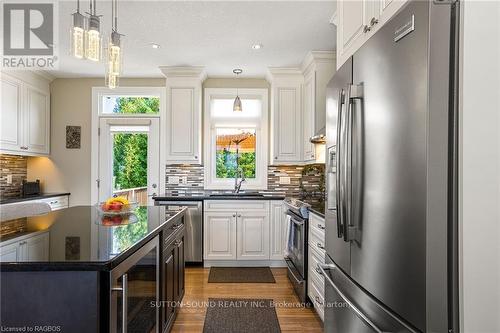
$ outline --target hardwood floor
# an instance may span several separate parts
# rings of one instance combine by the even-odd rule
[[[287,277],[286,268],[271,268],[276,281],[276,284],[256,283],[208,283],[209,268],[200,268],[186,267],[186,280],[185,295],[183,301],[183,306],[180,310],[173,326],[172,332],[202,332],[206,309],[202,303],[208,301],[208,298],[263,298],[272,299],[277,303],[276,310],[282,332],[323,332],[322,323],[314,309],[298,307],[299,301],[293,290],[292,286]]]

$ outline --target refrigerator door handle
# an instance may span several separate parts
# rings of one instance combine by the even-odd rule
[[[346,141],[346,149],[347,155],[345,165],[345,183],[344,185],[346,189],[346,212],[345,216],[347,217],[343,226],[343,233],[344,241],[349,242],[356,239],[357,226],[354,222],[353,213],[353,164],[359,169],[360,160],[353,161],[353,155],[354,116],[354,100],[356,99],[360,100],[361,109],[363,106],[363,85],[349,85],[346,90],[346,116],[347,120],[346,133],[347,138]],[[361,179],[357,179],[358,183]]]
[[[343,301],[347,303],[357,316],[373,329],[376,333],[391,333],[380,328],[368,318],[368,316],[363,313],[353,302],[350,298],[348,298],[332,280],[327,272],[327,271],[337,269],[337,267],[333,264],[324,264],[319,266],[322,273],[325,278],[325,282],[331,285],[338,294],[342,299]]]
[[[345,126],[344,124],[345,132],[344,145],[345,149],[344,160],[344,174],[343,185],[344,191],[342,200],[345,204],[345,210],[343,216],[343,238],[345,242],[350,242],[349,232],[349,228],[351,224],[351,192],[352,180],[351,176],[352,158],[352,114],[351,91],[351,85],[347,85],[345,92]]]
[[[342,207],[343,203],[342,198],[342,192],[341,188],[342,180],[341,181],[342,173],[341,174],[342,166],[342,160],[341,155],[343,151],[343,140],[342,142],[343,134],[343,123],[342,106],[344,105],[345,101],[344,89],[341,89],[339,93],[339,97],[337,117],[337,136],[335,157],[336,171],[336,198],[337,220],[337,237],[342,239],[343,233],[343,211]]]

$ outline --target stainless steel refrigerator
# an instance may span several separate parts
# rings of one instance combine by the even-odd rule
[[[327,155],[326,264],[322,268],[325,279],[325,331],[343,333],[386,332],[458,332],[457,288],[457,125],[458,5],[453,1],[410,1],[341,67],[327,86]]]

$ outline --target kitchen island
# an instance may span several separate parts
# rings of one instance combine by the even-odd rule
[[[1,274],[0,282],[1,292],[1,329],[14,328],[36,329],[44,326],[58,332],[120,332],[125,325],[129,332],[164,332],[169,330],[176,315],[175,302],[180,301],[184,293],[184,222],[185,210],[170,211],[164,207],[138,207],[132,216],[126,217],[103,218],[94,206],[79,206],[56,211],[45,215],[22,218],[19,223],[22,227],[16,232],[0,236]]]

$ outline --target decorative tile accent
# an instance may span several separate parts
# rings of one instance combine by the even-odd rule
[[[325,194],[325,179],[324,175],[325,169],[323,164],[304,165],[268,166],[268,192],[279,192],[291,197],[303,197],[323,199]],[[204,189],[204,166],[182,165],[167,165],[166,170],[166,190],[171,191],[178,191],[181,193],[184,191],[200,191]],[[169,177],[175,177],[182,178],[187,177],[187,184],[169,184]],[[290,184],[280,184],[280,177],[290,177]]]
[[[8,198],[17,197],[22,194],[22,183],[27,177],[27,157],[19,156],[12,155],[0,154],[0,199],[4,199]],[[12,175],[12,183],[10,184],[7,183],[7,179],[9,175]]]
[[[188,165],[166,165],[166,190],[202,190],[204,187],[204,166]],[[169,177],[179,177],[180,180],[183,176],[187,178],[186,184],[169,184]]]
[[[27,230],[27,219],[25,218],[18,218],[20,219],[16,219],[8,221],[2,221],[0,224],[0,236],[3,237],[16,233],[26,232]]]
[[[80,149],[81,147],[81,126],[66,126],[66,148],[69,149]]]

